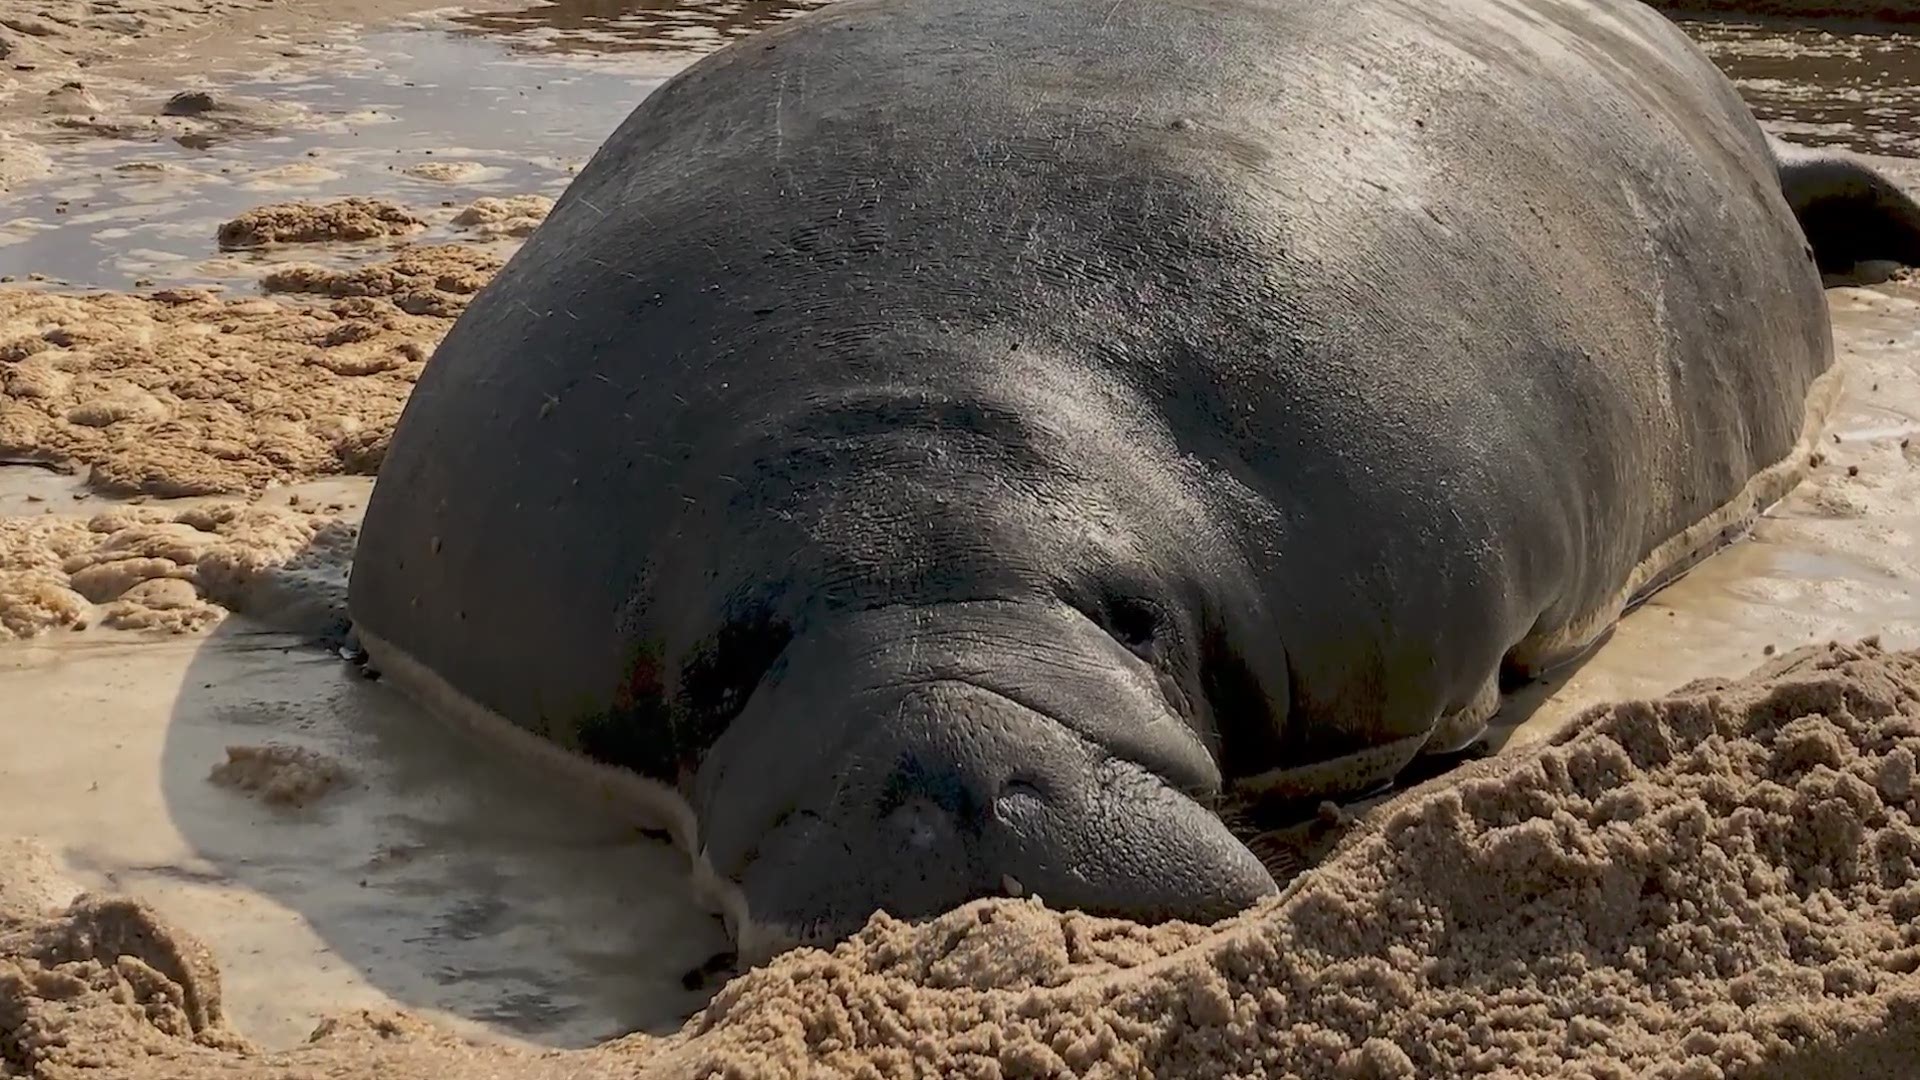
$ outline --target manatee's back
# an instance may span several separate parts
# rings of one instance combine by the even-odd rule
[[[1347,711],[1329,730],[1370,738],[1382,722],[1413,723],[1465,693],[1534,624],[1577,618],[1636,561],[1791,443],[1806,385],[1829,361],[1823,307],[1786,210],[1762,168],[1759,132],[1727,83],[1664,22],[1637,3],[1346,0],[848,0],[705,59],[654,93],[610,139],[533,238],[453,328],[406,406],[368,513],[351,589],[355,620],[509,719],[571,738],[610,715],[635,735],[628,763],[668,773],[711,732],[684,726],[687,668],[711,645],[712,615],[759,573],[805,564],[824,539],[791,530],[751,485],[782,470],[741,451],[750,432],[802,395],[863,384],[942,388],[948,370],[886,344],[903,332],[1014,341],[1064,357],[1157,415],[1178,452],[1166,464],[1214,491],[1283,622],[1296,704]]]

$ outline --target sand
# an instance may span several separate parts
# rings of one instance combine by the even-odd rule
[[[92,69],[128,52],[131,42],[192,33],[238,13],[266,6],[271,0],[8,0],[0,10],[0,130],[0,192],[30,181],[48,172],[49,157],[23,136],[53,128],[117,137],[144,137],[162,131],[177,133],[234,126],[261,132],[271,126],[272,111],[257,115],[247,102],[232,110],[210,99],[202,109],[166,108],[167,101],[134,101],[144,88],[108,74],[94,75]]]
[[[204,85],[208,70],[256,70],[309,55],[312,41],[363,22],[379,22],[448,5],[443,0],[6,0],[0,3],[0,194],[36,180],[50,171],[47,135],[59,139],[77,134],[129,140],[149,140],[164,137],[223,138],[269,134],[311,121],[300,110],[280,103],[229,95]],[[514,5],[514,0],[470,0],[463,6],[481,9]]]
[[[352,197],[323,203],[301,201],[257,207],[223,224],[218,231],[218,242],[223,249],[260,247],[269,245],[369,240],[409,234],[424,228],[427,223],[393,203],[377,199]]]
[[[349,272],[294,268],[269,276],[268,288],[336,297],[330,304],[281,302],[269,297],[229,299],[201,289],[170,289],[143,295],[100,293],[77,295],[26,288],[0,288],[0,456],[35,457],[85,466],[91,487],[104,492],[169,496],[250,493],[268,484],[332,474],[370,474],[378,467],[387,433],[429,352],[499,260],[469,249],[427,245]]]
[[[455,226],[483,237],[504,237],[523,238],[530,235],[552,209],[554,201],[544,196],[525,195],[503,198],[482,196],[461,210],[452,220]]]
[[[1797,649],[1742,681],[1698,683],[1667,697],[1601,706],[1528,752],[1482,762],[1402,795],[1352,829],[1328,860],[1260,909],[1207,930],[1178,924],[1154,929],[1046,909],[1040,900],[979,902],[922,925],[880,917],[835,951],[799,950],[732,982],[674,1038],[629,1037],[592,1050],[538,1054],[463,1041],[404,1015],[362,1014],[322,1023],[309,1046],[265,1054],[231,1035],[220,1022],[217,973],[198,943],[130,898],[92,896],[52,909],[46,860],[14,860],[0,875],[0,904],[20,894],[0,932],[0,1060],[37,1076],[201,1077],[236,1076],[919,1076],[992,1077],[1277,1076],[1387,1078],[1438,1076],[1787,1077],[1895,1075],[1920,1045],[1920,656],[1865,643]]]
[[[589,846],[585,813],[547,802],[447,809],[450,773],[484,773],[375,684],[268,625],[337,630],[354,531],[352,507],[285,488],[371,475],[421,363],[509,249],[552,207],[542,196],[468,198],[488,167],[451,156],[393,170],[446,192],[280,203],[234,219],[235,261],[263,258],[256,297],[182,288],[74,295],[43,284],[0,291],[0,458],[43,466],[0,488],[0,644],[9,641],[0,734],[37,806],[0,791],[0,821],[39,835],[0,841],[0,1074],[45,1077],[1329,1076],[1890,1076],[1920,1055],[1919,655],[1871,645],[1795,647],[1869,626],[1920,643],[1920,517],[1913,290],[1835,292],[1851,400],[1813,477],[1741,543],[1656,598],[1596,660],[1563,676],[1498,757],[1376,806],[1322,808],[1304,874],[1278,902],[1217,927],[1147,927],[1049,911],[1042,900],[981,902],[919,927],[882,917],[834,953],[799,952],[734,980],[676,1037],[631,1036],[561,1053],[474,1039],[478,1018],[589,1001],[593,977],[638,987],[609,1022],[573,1023],[572,1047],[631,1028],[708,949],[693,914],[657,910],[682,878],[666,852],[607,822]],[[0,189],[43,170],[74,139],[271,135],[310,122],[294,107],[226,94],[153,57],[264,48],[249,36],[428,6],[403,0],[7,0],[0,2]],[[442,923],[482,885],[510,889],[501,923],[469,954],[395,931],[409,906]],[[606,944],[590,979],[557,929],[611,939],[569,888],[595,894],[634,941]],[[340,178],[320,164],[292,163],[245,176],[249,191],[318,186]],[[398,846],[354,823],[411,821],[442,808],[421,834],[445,846]],[[1691,675],[1742,671],[1767,658],[1756,678],[1655,696]],[[326,723],[372,705],[369,723],[325,739]],[[543,781],[485,776],[489,798]],[[381,774],[412,753],[406,783]],[[434,868],[472,855],[466,876]]]
[[[227,747],[227,760],[215,766],[207,777],[214,783],[252,794],[270,805],[292,808],[305,807],[350,781],[350,773],[342,763],[329,755],[304,747],[279,744],[261,746],[241,745]]]
[[[114,629],[188,633],[209,628],[231,610],[247,610],[325,629],[343,607],[346,570],[355,533],[354,527],[325,512],[261,506],[226,500],[181,509],[123,506],[92,516],[0,517],[0,642],[30,638],[59,629],[83,630],[93,623]]]

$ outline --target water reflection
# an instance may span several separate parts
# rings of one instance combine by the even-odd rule
[[[1708,20],[1679,20],[1681,25],[1734,82],[1761,122],[1778,134],[1816,144],[1845,146],[1856,151],[1893,156],[1920,157],[1920,132],[1914,121],[1920,114],[1920,34],[1884,26],[1763,24]]]
[[[1681,18],[1676,20],[1732,79],[1762,122],[1780,134],[1890,156],[1920,157],[1920,30],[1902,30],[1883,24],[1748,22],[1708,18]],[[830,4],[833,0],[551,0],[503,12],[467,13],[452,17],[456,33],[498,37],[521,51],[586,55],[705,52],[796,15]]]
[[[798,14],[826,5],[832,0],[557,0],[510,11],[461,14],[452,19],[461,32],[506,37],[519,47],[539,51],[600,54],[657,51],[677,52],[705,51]]]

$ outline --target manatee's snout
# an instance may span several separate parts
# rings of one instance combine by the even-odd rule
[[[741,952],[757,957],[796,944],[829,942],[857,929],[878,909],[906,918],[934,915],[982,895],[1038,895],[1052,907],[1139,919],[1210,921],[1235,913],[1277,889],[1271,876],[1210,810],[1151,769],[1043,711],[965,677],[935,677],[870,691],[845,693],[824,701],[807,690],[836,680],[817,671],[796,686],[772,687],[754,711],[783,714],[780,730],[812,730],[819,740],[783,739],[784,759],[759,738],[755,765],[738,756],[705,834],[715,870],[738,882],[749,921],[739,929]],[[1129,748],[1138,759],[1170,755],[1150,734]],[[830,709],[831,715],[797,716],[793,709]]]
[[[1206,922],[1232,914],[1276,889],[1270,875],[1214,814],[1142,766],[1113,757],[1055,721],[994,692],[961,682],[938,682],[913,688],[882,704],[892,718],[848,754],[838,775],[824,777],[820,790],[769,834],[741,881],[753,926],[790,942],[833,938],[858,928],[878,908],[906,918],[931,915],[982,895],[1037,894],[1052,906],[1152,921],[1175,918]]]

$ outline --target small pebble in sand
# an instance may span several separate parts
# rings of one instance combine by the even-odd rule
[[[74,116],[88,116],[98,114],[103,107],[99,99],[82,83],[70,80],[49,92],[45,98],[45,108],[50,112]]]
[[[1850,477],[1858,477],[1860,470],[1858,465],[1849,465],[1847,469],[1847,475]]]
[[[310,749],[282,744],[270,744],[262,746],[240,745],[227,747],[227,760],[214,766],[208,779],[217,784],[255,795],[272,806],[305,807],[342,784],[349,778],[346,769],[332,757]]]
[[[211,92],[203,90],[189,90],[174,94],[162,107],[162,114],[170,116],[196,116],[212,111],[217,105]]]

